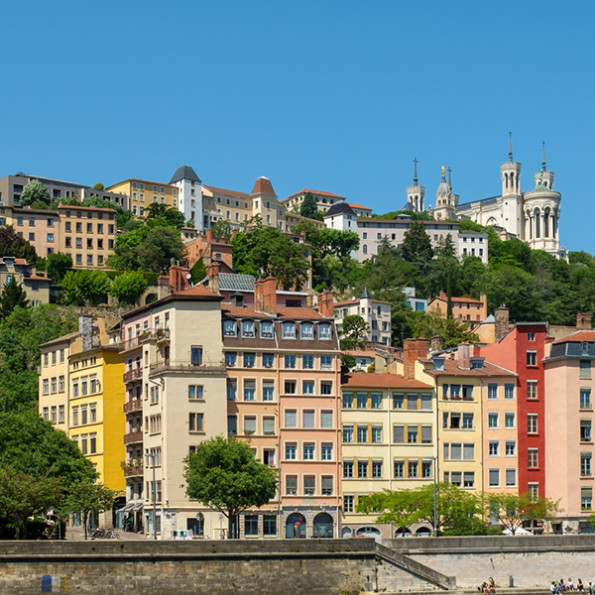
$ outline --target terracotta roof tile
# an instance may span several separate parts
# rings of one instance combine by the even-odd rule
[[[310,189],[302,189],[302,190],[292,195],[286,199],[284,199],[285,201],[296,196],[303,194],[310,193],[314,195],[326,196],[341,199],[345,199],[345,197],[329,192]]]
[[[580,342],[584,341],[589,342],[595,341],[595,330],[590,330],[586,329],[584,330],[580,330],[558,340],[554,341],[554,344],[557,344],[569,342]]]
[[[231,196],[235,196],[246,199],[250,199],[250,195],[242,192],[215,187],[207,185],[203,185],[203,187],[209,190],[214,193],[230,195]]]
[[[413,389],[432,390],[433,387],[420,381],[407,379],[402,375],[386,373],[357,373],[346,375],[342,377],[342,388],[355,387],[368,388],[404,388]]]
[[[446,375],[451,376],[483,377],[488,376],[517,376],[517,374],[511,371],[486,361],[483,368],[474,368],[470,369],[461,367],[462,363],[460,360],[444,359],[444,370],[426,369],[425,371],[431,375],[436,376]],[[427,358],[419,360],[423,363],[432,363],[431,359]]]
[[[269,195],[276,196],[271,182],[267,177],[261,176],[256,181],[251,194],[265,194]]]

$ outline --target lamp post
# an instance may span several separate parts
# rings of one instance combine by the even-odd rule
[[[433,536],[437,537],[437,483],[437,456],[432,456],[433,466]]]
[[[152,493],[153,515],[153,539],[157,541],[156,522],[156,488],[155,465],[155,453],[154,453],[147,449],[146,454],[147,457],[151,458],[152,462]]]

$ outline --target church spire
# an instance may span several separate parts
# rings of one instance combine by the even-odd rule
[[[414,158],[413,163],[414,161],[414,170],[413,185],[417,187],[418,185],[418,178],[417,165],[418,161],[417,158]]]
[[[452,190],[451,175],[452,170],[450,166],[448,168],[448,185],[451,190]]]
[[[546,171],[546,156],[545,141],[543,141],[542,144],[542,165],[541,169],[543,173],[544,172]]]
[[[512,132],[509,132],[509,147],[508,158],[509,162],[512,162],[513,160],[512,138]]]

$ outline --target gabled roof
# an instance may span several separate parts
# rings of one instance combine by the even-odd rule
[[[432,386],[416,380],[410,380],[399,374],[383,373],[352,373],[342,377],[341,384],[342,388],[396,388],[433,390]]]
[[[580,330],[567,336],[553,342],[556,344],[571,342],[591,342],[595,341],[595,330],[590,330],[586,329],[584,330]]]
[[[200,184],[201,181],[191,166],[186,165],[182,165],[176,170],[169,183],[172,184],[181,180],[188,180],[196,182]]]

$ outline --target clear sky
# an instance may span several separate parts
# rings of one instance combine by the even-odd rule
[[[0,177],[20,171],[90,184],[100,181],[107,185],[132,177],[167,182],[179,164],[189,163],[206,184],[250,193],[257,176],[269,176],[280,200],[305,187],[333,192],[381,213],[402,208],[412,176],[412,159],[418,157],[420,183],[426,186],[426,205],[433,204],[442,164],[452,168],[453,189],[464,202],[501,193],[499,165],[507,159],[509,130],[513,132],[514,158],[523,164],[521,182],[525,192],[533,188],[533,174],[541,165],[541,142],[546,141],[548,168],[556,173],[554,188],[562,193],[561,242],[567,249],[593,251],[594,209],[590,175],[594,168],[594,1],[407,2],[403,1],[183,1],[125,0],[4,2],[0,15],[0,64],[3,75],[0,90]]]

